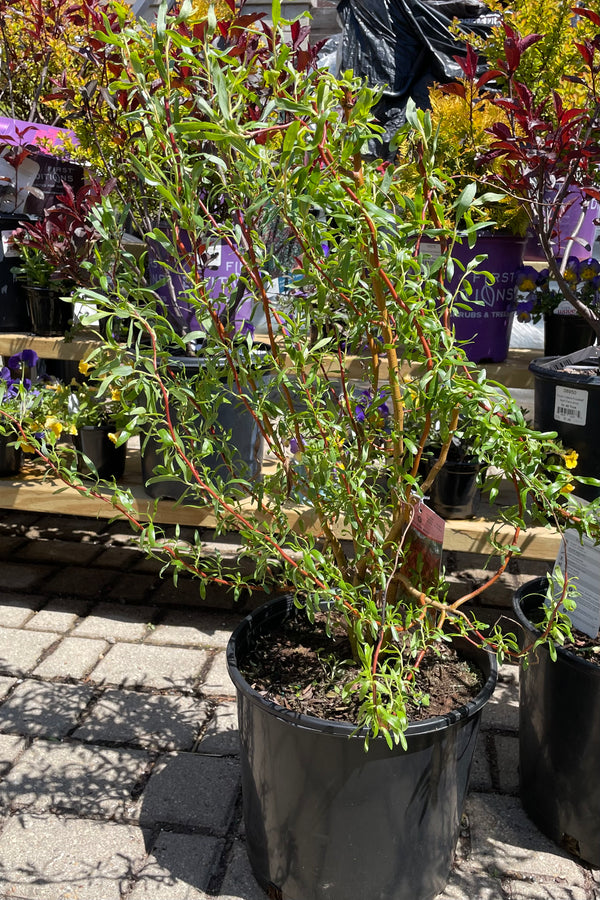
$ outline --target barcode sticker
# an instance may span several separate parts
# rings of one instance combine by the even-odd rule
[[[558,421],[570,424],[585,426],[587,417],[588,392],[577,389],[557,385],[555,395],[554,418]]]

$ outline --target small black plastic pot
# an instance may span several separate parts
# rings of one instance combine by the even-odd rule
[[[544,356],[563,356],[592,345],[595,340],[595,333],[589,324],[578,315],[552,313],[544,315]]]
[[[68,328],[73,314],[73,307],[61,299],[61,293],[54,288],[27,285],[23,288],[26,306],[29,316],[33,333],[40,336],[63,336]]]
[[[430,488],[426,502],[438,515],[447,520],[472,518],[477,515],[481,498],[480,473],[482,469],[482,463],[474,457],[466,454],[462,449],[452,446],[445,463],[438,472],[434,481]],[[428,451],[423,456],[420,466],[420,474],[425,478],[439,457],[439,452]]]
[[[11,240],[12,233],[26,221],[30,220],[30,216],[2,213],[0,217],[0,332],[4,333],[13,332],[31,332],[31,322],[24,298],[19,288],[16,275],[14,270],[21,264],[21,258],[14,252]]]
[[[21,469],[22,461],[22,450],[12,445],[16,439],[16,434],[7,434],[5,435],[0,435],[0,477],[4,477],[17,475]]]
[[[440,470],[431,488],[427,502],[436,513],[445,519],[464,519],[474,517],[478,512],[481,496],[481,488],[478,482],[478,477],[482,467],[480,463],[474,460],[466,460],[461,462],[447,461]]]
[[[557,660],[553,662],[546,647],[541,646],[531,654],[528,667],[521,665],[520,680],[519,768],[521,801],[527,814],[540,830],[555,842],[595,867],[600,865],[600,666],[562,648],[557,648]],[[547,578],[538,578],[521,587],[515,594],[513,604],[515,614],[523,629],[525,647],[539,635],[532,622],[539,618],[548,584]]]
[[[80,474],[95,477],[95,473],[90,468],[86,461],[85,456],[93,465],[100,479],[119,479],[123,476],[126,460],[126,443],[117,447],[110,439],[108,435],[116,430],[114,425],[79,426],[78,432],[73,438],[74,445],[78,452],[77,468]]]
[[[286,618],[297,613],[289,596],[274,599],[246,618],[233,633],[227,648],[228,671],[237,691],[241,752],[242,785],[247,851],[255,876],[270,897],[291,900],[430,900],[444,889],[454,855],[481,713],[495,686],[497,672],[496,661],[486,653],[469,651],[484,672],[487,683],[472,702],[448,714],[410,725],[407,732],[408,749],[389,748],[383,736],[371,741],[366,753],[363,735],[355,733],[352,725],[293,713],[264,698],[247,683],[239,670],[257,635],[277,629]]]

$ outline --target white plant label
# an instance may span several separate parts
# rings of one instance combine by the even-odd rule
[[[558,421],[570,424],[585,426],[587,418],[587,413],[588,393],[579,389],[562,386],[557,386],[555,392],[554,418]]]
[[[576,609],[568,613],[572,626],[594,639],[600,629],[600,546],[596,546],[592,540],[583,535],[583,543],[574,529],[567,529],[556,560],[555,567],[560,569],[577,588],[578,595],[575,599]]]
[[[12,231],[1,231],[2,253],[3,258],[17,257],[19,255],[14,243]]]

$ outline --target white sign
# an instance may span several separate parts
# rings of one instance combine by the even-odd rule
[[[555,567],[559,568],[576,587],[579,595],[575,598],[576,609],[568,613],[572,626],[594,639],[600,629],[600,547],[584,535],[582,543],[575,529],[567,529],[556,560]],[[554,597],[559,598],[560,593]]]
[[[574,388],[563,386],[556,386],[555,393],[555,397],[554,416],[557,421],[570,424],[585,426],[587,418],[587,414],[588,392]]]

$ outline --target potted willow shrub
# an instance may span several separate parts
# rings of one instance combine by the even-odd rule
[[[492,537],[504,571],[528,522],[574,518],[562,502],[571,474],[560,466],[550,479],[541,461],[552,441],[530,429],[508,393],[476,371],[448,327],[456,296],[445,287],[456,231],[447,222],[466,222],[466,237],[474,237],[468,185],[448,209],[444,201],[447,176],[435,163],[428,115],[407,110],[423,147],[421,180],[409,197],[395,167],[362,160],[362,149],[381,133],[371,120],[375,94],[348,74],[338,80],[243,18],[224,23],[211,18],[198,30],[187,6],[159,16],[158,26],[105,34],[115,74],[115,99],[137,138],[128,148],[136,181],[168,198],[175,227],[226,242],[241,262],[240,279],[265,318],[259,358],[269,357],[267,375],[257,377],[257,334],[240,337],[222,318],[224,296],[213,297],[200,273],[186,293],[200,328],[184,339],[162,313],[160,301],[133,256],[121,248],[120,225],[127,216],[112,197],[103,197],[91,219],[99,237],[89,286],[81,294],[97,306],[85,324],[101,321],[106,351],[94,372],[105,391],[127,372],[121,398],[139,427],[149,421],[164,451],[164,476],[179,479],[215,519],[217,533],[234,532],[253,568],[234,569],[218,556],[207,557],[200,532],[189,549],[163,539],[158,524],[136,521],[132,499],[121,489],[103,496],[136,527],[147,550],[207,580],[260,591],[272,599],[238,628],[228,647],[228,666],[238,692],[243,790],[249,859],[260,884],[273,895],[296,900],[362,900],[366,897],[425,900],[443,890],[453,856],[481,710],[493,690],[497,657],[517,652],[515,640],[479,622],[464,597],[450,602],[440,561],[444,524],[423,502],[446,457],[462,416],[473,424],[483,460],[510,474],[515,501],[501,516],[511,528]],[[269,455],[259,480],[237,470],[231,433],[214,428],[218,412],[234,398],[252,418]],[[296,245],[293,296],[272,289],[280,245],[268,239],[276,220]],[[202,374],[184,381],[170,375],[172,352],[195,353],[194,340],[201,341]],[[200,188],[216,166],[230,217],[217,221]],[[435,423],[439,423],[440,456],[426,476],[420,473],[420,462]],[[38,454],[69,483],[73,475],[42,445]],[[435,261],[422,252],[421,241],[439,238],[442,251]],[[362,385],[349,383],[349,358],[362,360]],[[593,506],[574,520],[580,530],[596,529]],[[116,319],[128,329],[126,347],[112,338]],[[487,477],[485,488],[493,499],[501,476]],[[346,323],[343,337],[327,328],[333,318]],[[224,464],[217,470],[206,462],[216,453]]]

